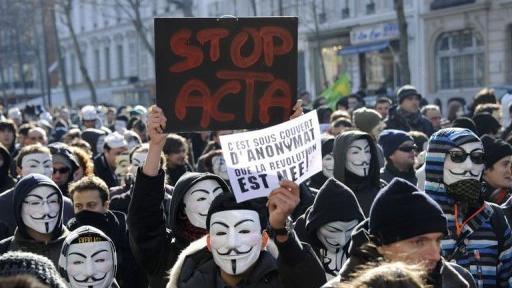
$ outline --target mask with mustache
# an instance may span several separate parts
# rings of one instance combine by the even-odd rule
[[[21,211],[21,217],[24,224],[28,227],[40,233],[47,234],[52,233],[57,223],[61,208],[60,201],[59,192],[48,186],[41,186],[32,190],[25,198],[22,204]]]
[[[360,139],[352,142],[348,148],[347,152],[346,165],[346,169],[355,174],[359,176],[364,177],[368,176],[369,172],[371,156],[370,147],[367,139]]]
[[[206,180],[201,180],[194,184],[185,194],[183,200],[184,207],[184,211],[188,219],[192,225],[199,228],[206,229],[206,218],[208,210],[214,198],[222,193],[222,189],[218,182],[212,179],[204,179]]]

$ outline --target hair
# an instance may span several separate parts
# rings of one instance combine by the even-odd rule
[[[32,154],[41,153],[51,155],[50,149],[44,146],[39,143],[35,143],[37,144],[28,145],[22,148],[19,153],[16,159],[16,166],[20,168],[21,168],[23,158],[27,155]]]
[[[13,120],[8,119],[6,120],[0,120],[0,131],[10,130],[15,136],[17,133],[17,127]]]
[[[452,122],[460,116],[456,114],[460,107],[461,108],[463,109],[464,107],[462,103],[454,100],[450,102],[448,106],[448,114],[447,119],[451,122]]]
[[[494,104],[498,103],[497,102],[495,94],[495,90],[491,88],[484,88],[478,92],[475,96],[472,104],[470,108],[471,111],[475,111],[476,107],[480,104],[490,103]]]
[[[69,187],[69,195],[72,200],[75,193],[79,193],[85,190],[97,190],[102,201],[102,204],[109,200],[109,189],[106,183],[100,178],[96,176],[92,175],[83,178],[77,181],[70,184]]]
[[[429,287],[426,282],[427,276],[425,271],[418,266],[408,265],[402,262],[394,262],[390,263],[372,263],[362,266],[360,270],[352,275],[352,281],[341,283],[336,287],[345,288],[424,288]]]
[[[74,140],[69,144],[68,145],[72,147],[76,147],[81,149],[89,155],[90,158],[92,155],[92,148],[90,144],[86,141],[80,138]]]
[[[76,128],[73,128],[68,131],[68,132],[64,134],[62,138],[64,143],[70,145],[77,139],[81,139],[81,135],[82,131],[80,129]]]
[[[346,111],[339,110],[335,110],[332,114],[331,113],[330,120],[331,123],[338,119],[343,118],[347,119],[349,122],[351,119],[350,114]]]
[[[71,148],[72,151],[78,161],[79,164],[83,171],[83,175],[86,176],[90,176],[94,175],[94,165],[92,160],[91,159],[91,154],[79,146],[76,146],[72,145]]]
[[[500,111],[501,110],[501,106],[499,104],[489,103],[485,103],[483,104],[479,104],[475,109],[474,114],[483,113],[487,112],[487,113],[491,114],[496,111]]]
[[[18,134],[20,135],[27,136],[30,129],[33,129],[31,128],[36,127],[31,123],[25,123],[21,125],[20,126],[18,130]]]
[[[339,118],[332,122],[331,121],[331,126],[337,128],[341,126],[346,127],[353,127],[353,125],[349,119],[341,118]]]
[[[183,147],[185,148],[185,154],[188,154],[188,149],[187,140],[183,137],[179,135],[172,133],[167,136],[163,149],[163,153],[167,155],[168,154],[172,154],[177,153],[180,148]]]
[[[379,97],[376,101],[375,107],[376,106],[379,104],[388,103],[386,104],[392,105],[392,100],[389,98],[385,96],[381,96],[383,97]]]
[[[336,107],[335,105],[336,110],[339,110],[340,105],[341,106],[345,108],[346,109],[348,109],[348,97],[341,97],[336,103]]]
[[[0,280],[0,287],[7,288],[46,288],[50,287],[42,283],[35,277],[31,275],[27,274],[21,274],[23,275],[19,275],[7,277],[1,277]]]
[[[432,104],[428,104],[430,105],[426,105],[421,108],[421,114],[426,116],[426,114],[430,111],[436,111],[441,112],[439,106]]]

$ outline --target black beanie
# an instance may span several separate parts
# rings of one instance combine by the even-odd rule
[[[488,135],[484,135],[481,139],[482,141],[485,153],[485,165],[486,169],[490,168],[497,162],[504,157],[512,155],[512,145],[506,142],[501,139],[496,139]]]
[[[478,134],[475,123],[471,118],[465,117],[459,117],[453,121],[452,126],[454,128],[465,128],[471,130],[473,133]]]
[[[405,85],[401,87],[400,87],[397,92],[397,97],[399,101],[399,104],[401,104],[405,98],[409,97],[410,96],[417,96],[421,101],[422,97],[421,95],[414,86],[410,85]]]
[[[425,234],[438,232],[447,234],[447,221],[439,205],[425,193],[420,191],[410,183],[400,178],[395,178],[392,182],[380,190],[375,199],[370,210],[369,222],[370,230],[370,234],[375,237],[378,246],[383,245],[387,245],[399,241]]]
[[[496,134],[500,128],[501,126],[499,122],[489,113],[479,113],[474,116],[473,117],[477,131],[477,136],[481,137],[482,135],[487,134]]]
[[[236,201],[234,194],[230,193],[222,193],[213,200],[207,213],[206,226],[208,231],[210,228],[210,224],[211,216],[215,213],[223,211],[236,210],[251,210],[257,212],[259,217],[260,222],[261,230],[265,229],[267,225],[267,218],[264,209],[265,205],[261,205],[267,201],[259,201],[267,198],[258,198],[245,201],[238,203]]]

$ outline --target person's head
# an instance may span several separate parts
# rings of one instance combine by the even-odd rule
[[[137,133],[131,130],[127,130],[124,132],[124,136],[126,141],[128,145],[128,150],[130,150],[131,151],[134,147],[139,146],[143,143],[142,142],[141,139]]]
[[[85,176],[89,176],[94,174],[94,166],[93,162],[91,158],[91,153],[88,151],[83,149],[83,148],[76,146],[71,146],[71,148],[79,164],[79,167],[76,174],[76,179],[79,179]]]
[[[35,126],[31,123],[25,123],[20,126],[19,125],[18,134],[18,142],[22,148],[23,147],[29,144],[28,133],[30,129],[31,129]]]
[[[401,261],[411,264],[421,264],[429,271],[433,270],[441,258],[440,251],[440,241],[447,232],[447,221],[439,205],[425,193],[420,191],[413,185],[405,180],[395,177],[388,185],[380,190],[375,199],[370,210],[369,221],[369,231],[372,241],[377,247],[378,252],[386,259],[390,261]]]
[[[478,105],[487,103],[496,104],[497,100],[495,94],[495,90],[491,88],[486,87],[479,91],[474,97],[474,99],[471,108],[474,111]]]
[[[427,105],[422,107],[421,111],[422,115],[426,117],[432,124],[435,130],[437,130],[441,128],[441,121],[442,117],[441,116],[441,112],[438,106],[436,105],[430,104],[432,105]]]
[[[346,169],[356,175],[361,177],[365,177],[369,175],[371,155],[369,139],[360,138],[353,141],[348,147],[346,161]]]
[[[27,135],[28,139],[27,138],[28,145],[39,143],[43,145],[47,145],[48,144],[48,140],[46,130],[40,127],[34,127],[29,130]]]
[[[221,269],[221,276],[229,275],[234,276],[242,274],[250,269],[258,259],[261,251],[266,247],[268,240],[268,235],[264,230],[266,226],[267,222],[264,211],[261,211],[261,205],[258,205],[252,200],[237,203],[233,194],[229,193],[225,193],[216,198],[212,203],[208,211],[206,222],[208,231],[207,242],[208,250],[212,253],[215,264]]]
[[[169,133],[167,137],[163,149],[163,153],[166,155],[167,167],[171,169],[176,167],[185,165],[187,161],[188,149],[187,142],[185,138],[176,134]]]
[[[50,152],[52,153],[53,169],[53,174],[52,179],[63,191],[67,191],[67,185],[75,179],[77,179],[77,172],[80,166],[78,161],[76,157],[71,148],[67,145],[63,143],[56,142],[49,145]]]
[[[322,145],[322,172],[325,177],[329,178],[333,177],[334,163],[333,150],[334,138],[328,137],[330,138],[325,138],[321,139]]]
[[[341,97],[336,103],[336,110],[344,111],[348,111],[348,97]],[[323,98],[322,96],[321,98]],[[318,97],[317,99],[319,99]]]
[[[73,204],[75,214],[84,211],[89,211],[105,214],[109,206],[109,188],[101,178],[94,176],[87,176],[71,184],[69,188],[69,194]]]
[[[30,145],[23,147],[20,151],[16,159],[16,166],[17,174],[23,177],[28,175],[32,173],[42,174],[48,177],[52,177],[53,171],[53,167],[52,156],[50,150],[46,147],[39,144]]]
[[[366,265],[352,276],[352,280],[339,284],[338,288],[417,288],[422,288],[431,287],[427,285],[427,276],[423,269],[416,265],[409,265],[402,262],[380,262],[378,263],[371,263],[371,265]]]
[[[103,149],[103,153],[108,164],[111,168],[116,169],[116,157],[124,152],[128,151],[128,146],[124,138],[124,136],[116,132],[110,134],[105,137],[105,141]]]
[[[358,94],[352,94],[347,97],[348,112],[349,111],[353,111],[357,109],[362,106],[362,101]]]
[[[22,124],[23,120],[23,116],[19,108],[15,107],[8,110],[8,112],[7,117],[8,115],[8,119],[12,120],[18,127]]]
[[[98,155],[103,153],[103,151],[105,143],[105,139],[107,135],[105,131],[98,129],[93,128],[89,128],[84,130],[81,134],[81,138],[89,144],[94,158]]]
[[[332,113],[332,109],[328,106],[326,105],[322,105],[316,109],[317,115],[318,115],[319,123],[322,124],[330,123],[330,117]]]
[[[488,113],[491,114],[500,124],[502,121],[502,116],[501,105],[499,104],[490,103],[486,103],[484,104],[479,104],[475,109],[474,114],[484,113]]]
[[[386,119],[388,115],[388,112],[392,104],[392,100],[387,97],[379,97],[376,102],[375,106],[375,110],[380,114],[382,119]]]
[[[70,287],[75,287],[102,288],[111,287],[116,275],[117,267],[117,255],[115,246],[113,241],[99,229],[86,225],[78,228],[70,233],[63,242],[58,264],[61,275]]]
[[[483,179],[492,187],[497,188],[495,189],[501,188],[505,189],[512,188],[512,174],[511,170],[512,152],[512,145],[500,139],[496,139],[485,134],[481,139],[482,141],[485,153],[485,169],[483,173]]]
[[[330,116],[330,121],[331,123],[337,120],[338,119],[342,118],[348,120],[349,122],[351,121],[351,117],[349,113],[346,111],[339,110],[335,110]]]
[[[97,114],[96,108],[95,107],[91,105],[86,105],[88,106],[85,106],[81,109],[82,123],[85,128],[96,128]]]
[[[420,101],[422,97],[414,86],[409,85],[405,85],[401,87],[400,87],[397,92],[397,97],[399,101],[399,104],[400,108],[407,112],[412,113],[416,113],[419,109]]]
[[[115,124],[114,123],[115,132],[122,134],[126,131],[128,123],[128,117],[124,115],[120,115],[116,117]]]
[[[308,105],[310,104],[312,99],[311,95],[308,91],[304,90],[305,91],[301,91],[299,95],[299,100],[300,98],[303,102],[303,105]]]
[[[358,109],[353,112],[353,122],[356,128],[371,135],[375,139],[377,139],[380,133],[384,130],[385,126],[386,126],[379,113],[375,110],[363,107]]]
[[[473,120],[475,124],[477,132],[477,135],[480,137],[485,134],[491,135],[496,137],[501,127],[501,124],[490,114],[485,112],[483,113],[476,114],[473,116]]]
[[[454,128],[464,128],[469,130],[476,134],[478,133],[475,122],[470,118],[466,117],[461,117],[457,118],[453,121],[452,126]]]
[[[15,144],[17,131],[16,130],[16,124],[11,120],[0,120],[0,143],[6,147],[8,149],[12,149],[14,144]]]
[[[132,130],[138,134],[142,142],[144,143],[148,141],[147,129],[146,125],[144,121],[140,119],[139,119],[135,121],[132,126]]]
[[[456,119],[465,115],[464,108],[465,102],[460,101],[458,100],[460,99],[456,98],[454,99],[450,99],[448,102],[448,113],[447,117],[448,121],[452,122]],[[460,100],[465,100],[461,98]]]
[[[414,139],[406,132],[400,130],[390,129],[382,132],[379,138],[379,145],[382,147],[384,156],[387,162],[394,166],[396,168],[401,171],[408,171],[413,168],[415,159],[415,153],[418,149],[414,142]]]
[[[345,118],[339,118],[331,122],[331,123],[329,131],[331,135],[336,136],[342,133],[348,129],[354,128],[350,120]]]
[[[109,123],[114,123],[116,116],[116,109],[113,107],[108,107],[106,115],[108,124]]]

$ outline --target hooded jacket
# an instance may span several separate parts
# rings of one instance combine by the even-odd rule
[[[68,285],[70,285],[70,280],[66,269],[67,265],[67,261],[68,253],[70,247],[76,239],[82,236],[91,236],[100,238],[109,243],[112,251],[113,267],[112,272],[107,281],[110,283],[109,288],[119,288],[115,278],[117,270],[117,255],[116,248],[114,242],[110,238],[97,228],[90,226],[83,226],[68,234],[63,244],[58,263],[59,272]]]
[[[355,220],[359,223],[363,221],[365,217],[357,200],[353,192],[346,186],[335,179],[329,178],[325,184],[321,188],[312,206],[295,223],[295,230],[299,239],[311,245],[321,262],[323,257],[319,249],[326,249],[317,236],[317,231],[321,226],[330,222],[338,221],[349,222]],[[345,254],[348,252],[350,241],[344,247]]]
[[[119,181],[115,172],[109,165],[106,158],[104,154],[103,153],[94,158],[94,174],[99,177],[106,183],[109,188],[114,187],[119,185]]]
[[[0,165],[0,193],[2,193],[7,190],[13,187],[15,183],[14,179],[10,176],[9,170],[11,166],[12,159],[11,155],[7,149],[2,145],[0,143],[0,155],[3,160],[3,163],[1,167]]]
[[[325,182],[326,182],[328,178],[323,172],[324,171],[321,171],[311,177],[310,178],[309,186],[312,188],[316,189],[320,189]],[[326,137],[321,139],[322,143],[322,144],[321,148],[322,158],[329,154],[333,154],[334,137]]]
[[[31,174],[24,177],[18,182],[14,188],[14,210],[17,227],[14,236],[5,239],[0,242],[0,252],[13,251],[19,250],[33,253],[45,256],[51,260],[57,265],[61,246],[65,238],[69,232],[63,224],[63,198],[62,193],[56,184],[46,176],[38,174]],[[56,191],[59,199],[60,210],[55,227],[51,234],[51,240],[47,243],[34,240],[27,232],[27,226],[23,223],[21,212],[22,208],[22,204],[28,194],[34,189],[42,186],[48,186]]]
[[[336,137],[333,148],[334,166],[333,176],[337,180],[348,186],[354,193],[365,215],[368,216],[373,201],[378,192],[385,184],[380,181],[380,171],[377,147],[374,141],[369,134],[359,131],[346,131]],[[346,171],[347,151],[351,143],[360,139],[365,139],[369,142],[371,157],[368,177],[360,177],[347,170]]]
[[[350,258],[344,264],[338,276],[321,287],[326,288],[337,287],[338,283],[349,280],[352,274],[365,265],[369,263],[382,261],[383,257],[372,243],[368,225],[368,220],[365,220],[356,227],[351,235],[352,239],[349,250]],[[455,264],[447,262],[442,258],[433,272],[429,273],[428,278],[428,284],[435,288],[476,288],[475,282],[471,274],[463,268]]]
[[[432,135],[429,142],[425,165],[426,176],[425,187],[426,193],[436,201],[441,207],[448,220],[448,229],[449,233],[441,243],[442,254],[446,259],[454,258],[458,264],[470,271],[477,282],[481,281],[484,287],[512,287],[511,271],[512,261],[512,238],[511,231],[503,212],[497,205],[481,200],[481,210],[464,226],[460,238],[456,232],[454,205],[455,201],[446,191],[443,179],[443,170],[446,154],[452,148],[471,142],[480,141],[478,137],[468,129],[456,128],[441,129]],[[454,253],[458,245],[460,253]]]
[[[318,287],[325,282],[325,274],[309,245],[304,243],[299,243],[293,233],[285,243],[276,243],[277,251],[267,250],[262,250],[257,261],[241,282],[236,286],[242,288],[275,287],[303,288]],[[166,288],[191,288],[200,287],[211,288],[224,287],[220,275],[220,271],[206,245],[206,236],[191,243],[180,255],[175,265],[170,272],[170,280]]]
[[[145,269],[151,288],[164,288],[168,280],[168,272],[176,261],[180,252],[191,243],[184,238],[181,230],[179,217],[183,209],[183,198],[190,187],[199,181],[207,179],[212,179],[218,182],[224,192],[230,191],[226,183],[219,177],[213,174],[192,172],[182,176],[175,187],[171,201],[169,225],[171,230],[166,229],[166,223],[162,204],[166,193],[164,188],[165,172],[161,169],[157,176],[152,177],[145,175],[139,168],[128,213],[128,224],[131,248],[136,260]]]

